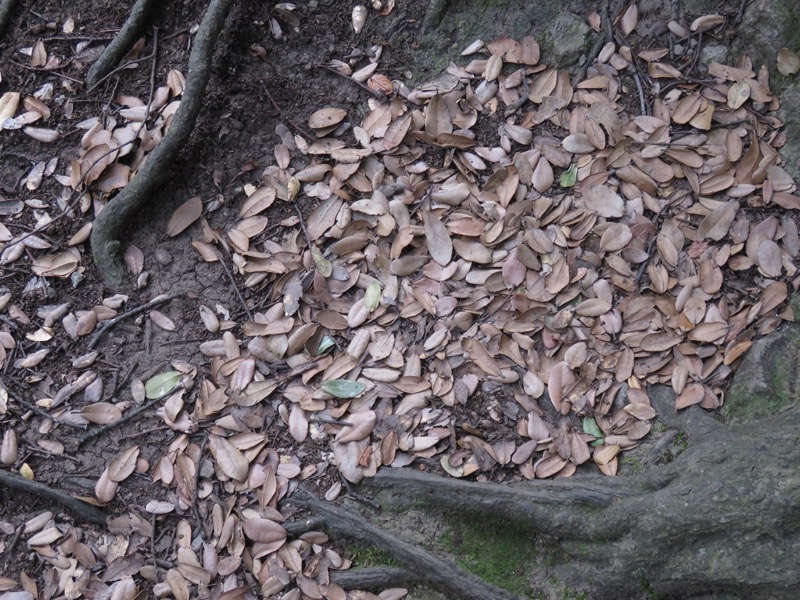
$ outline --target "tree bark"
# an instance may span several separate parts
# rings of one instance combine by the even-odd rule
[[[560,578],[579,589],[591,588],[593,598],[639,597],[644,592],[657,594],[659,598],[689,598],[710,593],[731,594],[737,598],[797,598],[800,593],[800,566],[796,558],[800,549],[800,448],[797,443],[800,407],[741,429],[716,427],[694,428],[689,448],[670,464],[636,476],[611,478],[589,476],[557,481],[534,481],[509,487],[444,479],[420,471],[384,469],[361,485],[385,501],[388,495],[472,515],[504,519],[534,528],[537,532],[553,536],[570,559],[556,569]],[[680,415],[675,421],[692,422]]]

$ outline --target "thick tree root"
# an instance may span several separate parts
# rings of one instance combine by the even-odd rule
[[[140,37],[147,22],[150,10],[155,5],[155,0],[137,0],[130,12],[128,18],[119,33],[105,49],[101,55],[93,64],[87,73],[86,82],[86,88],[90,90],[96,86],[112,69],[130,48],[138,37]]]
[[[397,535],[367,522],[362,516],[332,504],[311,499],[300,499],[294,496],[289,502],[312,511],[314,517],[306,524],[322,528],[332,535],[356,540],[387,552],[410,572],[422,578],[432,587],[460,600],[513,600],[516,596],[484,582],[450,563],[430,554],[422,548],[406,541]],[[387,579],[384,583],[388,586],[397,585],[397,579]],[[384,572],[387,576],[391,573],[393,577],[399,574],[393,570]],[[383,584],[376,580],[373,585],[378,586]]]
[[[800,454],[796,433],[800,420],[800,407],[747,426],[747,431],[721,430],[713,419],[694,428],[670,407],[670,415],[688,431],[690,447],[671,463],[632,477],[600,478],[589,476],[553,481],[534,481],[509,486],[473,483],[439,477],[407,469],[385,469],[359,486],[363,491],[375,490],[375,499],[385,505],[411,503],[456,511],[474,518],[484,516],[525,525],[556,540],[569,559],[556,566],[555,571],[562,580],[580,589],[590,585],[595,599],[640,597],[645,589],[664,598],[689,598],[711,594],[729,594],[737,598],[800,598],[800,569],[795,558],[800,552]]]
[[[591,477],[569,480],[542,481],[516,485],[485,484],[440,477],[411,469],[381,469],[374,478],[364,481],[363,486],[372,491],[387,491],[394,496],[389,502],[422,502],[428,505],[474,515],[494,516],[513,522],[533,526],[538,532],[567,538],[579,533],[581,537],[590,534],[595,537],[609,539],[618,537],[625,529],[626,517],[615,510],[616,500],[633,496],[635,488],[622,479]],[[601,509],[605,509],[604,518],[588,521],[586,514],[596,514]]]
[[[0,38],[1,40],[10,22],[12,14],[17,4],[17,0],[0,0]]]
[[[726,427],[710,413],[697,406],[692,406],[677,412],[674,405],[676,396],[671,387],[659,385],[650,387],[648,391],[652,406],[656,409],[660,421],[668,427],[683,432],[691,441],[696,442],[713,435],[723,435]]]
[[[168,131],[162,140],[147,158],[143,167],[121,193],[111,200],[99,214],[93,225],[91,240],[94,261],[106,283],[113,288],[122,288],[126,279],[126,272],[121,256],[120,234],[132,217],[156,192],[158,187],[168,173],[174,159],[189,137],[202,105],[205,89],[211,74],[211,63],[216,42],[224,24],[233,0],[211,0],[194,41],[194,46],[189,59],[185,90],[180,106]]]
[[[105,527],[107,515],[101,510],[91,505],[76,499],[64,493],[37,482],[27,480],[21,477],[0,469],[0,485],[15,490],[33,494],[40,497],[57,503],[66,509],[78,520]]]

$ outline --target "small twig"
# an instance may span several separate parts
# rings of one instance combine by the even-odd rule
[[[294,208],[299,220],[303,233],[308,245],[309,251],[315,247],[309,236],[306,226],[304,218],[300,209],[296,202],[293,204]]]
[[[638,72],[634,72],[633,75],[637,88],[639,94],[641,115],[649,115],[648,107],[646,102],[643,88],[640,77]]]
[[[701,29],[698,33],[698,37],[697,44],[692,61],[686,65],[679,69],[685,75],[689,75],[694,69],[701,53],[703,32]],[[689,36],[689,40],[691,40],[691,33]]]
[[[168,302],[182,294],[179,293],[167,295],[160,295],[145,304],[124,313],[106,321],[98,332],[94,334],[89,344],[89,349],[94,349],[104,335],[119,322],[141,313],[151,308]]]
[[[153,560],[154,566],[158,567],[157,559],[157,555],[155,547],[155,540],[156,518],[156,514],[152,512],[150,521],[151,527],[150,540],[150,548]]]
[[[42,38],[43,41],[106,41],[113,40],[115,36],[91,36],[69,35],[55,35]]]
[[[135,417],[149,409],[160,401],[179,390],[183,388],[183,384],[179,383],[176,387],[156,398],[150,400],[141,406],[131,411],[118,420],[90,431],[83,435],[78,441],[78,445],[81,446],[86,442],[98,436],[131,420]]]
[[[230,270],[227,265],[223,256],[221,256],[219,252],[215,251],[219,262],[225,271],[230,281],[232,287],[250,320],[253,321],[253,316],[244,298],[239,290],[232,272]]]
[[[34,404],[28,402],[10,388],[6,388],[9,394],[23,407],[27,410],[52,421],[60,425],[77,429],[83,430],[87,427],[63,420],[50,414]]]
[[[80,80],[59,72],[56,69],[64,68],[69,65],[61,65],[54,67],[35,67],[21,63],[10,58],[8,62],[26,70],[37,72],[51,73],[57,76],[74,82],[80,84],[84,83]]]
[[[170,429],[165,425],[161,425],[163,426],[154,427],[143,430],[140,430],[133,433],[122,436],[116,439],[119,441],[126,440],[134,438],[140,438],[148,434],[158,432]]]
[[[94,524],[105,526],[107,515],[101,510],[91,505],[73,498],[65,493],[35,481],[30,481],[19,476],[0,469],[0,484],[9,488],[29,493],[56,502],[74,514],[75,518]]]
[[[12,554],[21,536],[21,535],[25,528],[24,524],[20,524],[17,528],[14,536],[10,543],[6,549],[9,556]]]
[[[280,117],[284,120],[294,129],[296,133],[300,133],[309,139],[314,139],[315,136],[309,132],[303,127],[296,123],[284,113],[271,94],[265,83],[261,82],[265,93]]]
[[[327,65],[320,64],[316,67],[322,68],[357,85],[372,95],[382,103],[387,103],[387,98],[386,96],[382,91],[374,90],[367,85],[354,79]]]
[[[192,494],[192,508],[198,527],[203,523],[199,513],[197,492],[200,480],[200,474],[205,452],[208,442],[208,435],[205,434],[201,445],[196,468],[195,471],[194,482]]]
[[[87,89],[87,93],[92,91],[98,87],[101,84],[116,74],[127,69],[132,65],[152,59],[156,53],[154,52],[146,56],[133,59],[127,61],[118,67],[112,70],[102,78],[93,86]]]
[[[740,3],[736,18],[733,24],[734,28],[738,26],[742,22],[747,5],[750,0],[740,0]]]

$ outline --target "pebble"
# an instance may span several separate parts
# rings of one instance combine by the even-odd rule
[[[156,259],[159,264],[163,266],[167,266],[173,261],[173,257],[166,249],[162,248],[158,248],[156,251]]]

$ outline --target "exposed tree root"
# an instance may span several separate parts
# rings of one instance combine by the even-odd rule
[[[233,0],[211,0],[194,41],[194,47],[189,58],[185,90],[180,106],[168,131],[160,143],[150,154],[139,172],[120,194],[113,198],[99,214],[93,225],[91,240],[94,262],[107,284],[114,288],[122,287],[126,279],[126,272],[121,256],[120,235],[134,214],[152,197],[168,172],[178,152],[188,139],[202,105],[204,92],[211,74],[211,63],[216,42],[224,24]]]
[[[102,526],[106,525],[106,514],[101,510],[91,505],[76,499],[69,495],[40,483],[27,480],[19,476],[0,469],[0,484],[10,489],[29,493],[57,503],[66,509],[78,520]]]
[[[526,525],[555,539],[571,559],[555,568],[562,580],[578,587],[591,585],[596,598],[639,597],[645,589],[667,598],[686,598],[711,593],[729,593],[738,598],[796,598],[800,592],[800,568],[794,560],[800,550],[800,470],[796,467],[800,454],[795,433],[800,420],[800,407],[739,431],[734,428],[724,430],[712,418],[694,428],[671,408],[670,421],[686,429],[691,447],[670,464],[636,476],[612,478],[580,477],[569,480],[535,481],[510,486],[474,483],[438,477],[409,469],[382,469],[375,478],[362,482],[361,489],[375,491],[381,504],[422,504],[475,517],[485,516]]]
[[[333,504],[316,500],[293,497],[289,502],[312,511],[315,517],[306,524],[320,527],[335,536],[353,539],[385,551],[403,565],[410,572],[425,579],[430,586],[456,598],[463,600],[494,600],[515,599],[514,595],[489,584],[426,551],[422,548],[406,541],[397,535],[367,522],[362,516]],[[371,587],[396,585],[399,573],[395,570],[381,572],[388,578],[382,582],[375,578]]]
[[[682,432],[695,443],[713,435],[724,435],[726,428],[722,423],[714,418],[713,414],[706,411],[697,406],[692,406],[680,411],[675,411],[675,395],[671,388],[666,386],[650,386],[649,393],[651,403],[658,413],[658,419],[667,426]]]
[[[145,311],[170,301],[181,294],[162,294],[153,299],[145,304],[130,310],[104,322],[103,325],[92,337],[88,347],[93,350],[105,334],[118,323],[124,320],[132,317]]]
[[[90,90],[96,86],[113,68],[141,35],[147,22],[150,10],[155,3],[155,0],[137,0],[130,12],[128,18],[119,33],[105,49],[101,55],[93,64],[87,73],[86,82],[86,88]]]
[[[0,0],[0,38],[1,40],[9,23],[17,3],[17,0]]]

